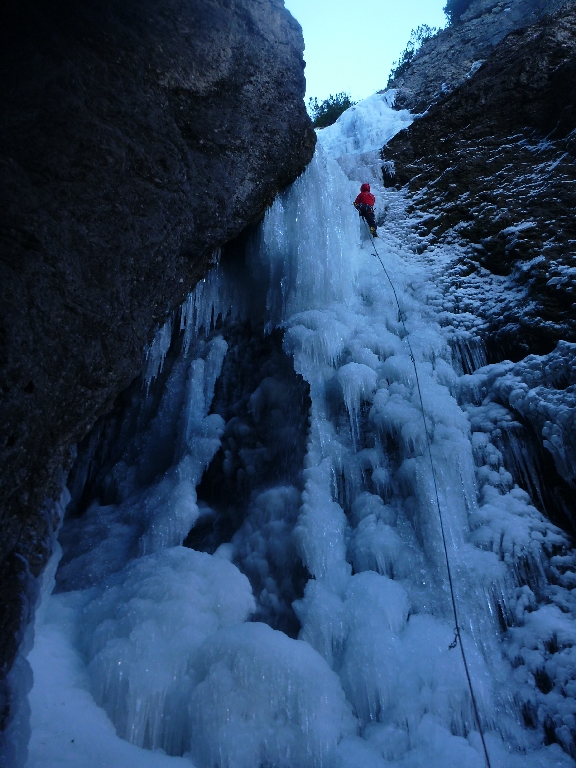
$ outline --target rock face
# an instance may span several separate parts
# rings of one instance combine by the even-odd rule
[[[556,11],[565,4],[567,0],[474,0],[468,3],[460,3],[459,7],[468,6],[461,15],[454,18],[452,24],[422,45],[407,71],[390,82],[389,87],[398,88],[397,106],[422,113],[430,104],[443,98],[475,71],[504,37],[512,31],[533,24],[545,15]]]
[[[259,218],[278,190],[293,181],[312,157],[315,136],[304,108],[303,41],[301,31],[280,0],[76,0],[10,0],[0,11],[0,77],[4,110],[0,125],[0,223],[2,299],[0,303],[1,422],[0,457],[2,607],[0,623],[0,666],[2,679],[9,670],[34,604],[34,583],[49,557],[55,515],[41,502],[56,495],[73,446],[142,369],[143,349],[156,325],[182,300],[209,266],[214,251]],[[10,690],[0,693],[0,723],[10,720]]]
[[[487,324],[486,337],[496,358],[520,359],[529,353],[543,354],[551,351],[559,339],[576,341],[576,317],[574,313],[576,274],[574,267],[576,228],[573,215],[576,197],[576,5],[505,38],[475,75],[389,143],[383,156],[395,166],[395,183],[410,190],[412,210],[421,212],[420,230],[428,243],[459,242],[463,250],[458,268],[458,284],[471,275],[484,273],[508,277],[511,290],[504,292],[498,301],[485,301],[482,311]]]

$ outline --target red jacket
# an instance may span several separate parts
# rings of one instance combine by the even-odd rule
[[[354,203],[355,205],[360,204],[366,204],[370,206],[374,206],[375,202],[375,197],[370,191],[370,185],[366,183],[361,185],[361,192],[357,197]]]

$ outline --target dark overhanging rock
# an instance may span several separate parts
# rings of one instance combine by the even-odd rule
[[[300,28],[279,0],[8,0],[0,11],[0,80],[4,113],[0,121],[0,265],[3,292],[0,308],[0,415],[1,573],[0,680],[7,674],[33,610],[35,584],[49,557],[55,518],[43,499],[57,496],[75,444],[141,370],[143,349],[155,327],[181,302],[210,265],[213,252],[261,217],[277,191],[293,181],[311,158],[316,138],[304,108],[303,42]],[[10,720],[10,690],[0,690],[0,728]]]

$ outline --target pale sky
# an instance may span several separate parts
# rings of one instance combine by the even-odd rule
[[[285,5],[302,26],[306,48],[304,55],[306,62],[307,98],[312,96],[322,100],[331,94],[347,91],[355,101],[385,88],[392,64],[405,48],[412,29],[424,23],[438,27],[444,27],[447,21],[442,10],[447,0],[285,0]]]

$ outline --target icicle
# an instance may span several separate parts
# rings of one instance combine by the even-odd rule
[[[353,362],[339,368],[337,376],[343,390],[344,399],[350,420],[353,446],[356,451],[359,435],[359,417],[361,402],[369,399],[376,388],[377,378],[376,371],[363,364]]]
[[[146,351],[146,365],[143,376],[145,383],[147,394],[153,382],[163,369],[165,359],[171,344],[172,336],[172,331],[174,319],[172,314],[164,325],[157,331],[151,344]]]

